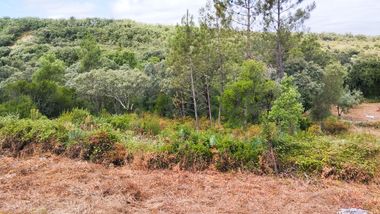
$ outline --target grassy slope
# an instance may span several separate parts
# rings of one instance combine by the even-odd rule
[[[359,52],[364,55],[375,55],[380,56],[380,36],[362,36],[364,35],[355,36],[347,34],[346,35],[332,34],[319,34],[319,36],[322,46],[326,49],[334,51],[334,50],[341,51],[347,51],[354,50]]]

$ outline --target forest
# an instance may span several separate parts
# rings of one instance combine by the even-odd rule
[[[126,20],[92,18],[82,19],[0,18],[0,153],[15,156],[48,152],[107,165],[141,164],[150,169],[170,169],[176,166],[183,170],[198,171],[213,167],[220,171],[244,171],[262,174],[313,176],[368,183],[378,179],[380,172],[380,142],[378,136],[350,131],[354,125],[370,126],[377,130],[380,126],[379,122],[354,124],[342,119],[341,115],[363,102],[378,102],[380,98],[380,37],[348,34],[342,35],[331,33],[311,33],[304,31],[305,25],[316,5],[296,0],[274,1],[231,1],[217,0],[208,2],[200,11],[196,21],[188,11],[177,26],[152,25]]]

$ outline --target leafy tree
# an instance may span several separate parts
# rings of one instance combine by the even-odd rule
[[[114,51],[108,54],[107,57],[114,61],[116,63],[120,66],[127,65],[132,68],[134,68],[136,67],[138,63],[135,53],[125,50],[116,50],[118,51]]]
[[[365,97],[380,97],[380,59],[377,57],[368,57],[364,58],[360,58],[354,62],[352,67],[349,72],[348,79],[348,83],[351,89],[356,89],[362,91]]]
[[[198,79],[199,73],[196,66],[198,59],[197,60],[198,55],[197,40],[198,29],[194,25],[193,18],[189,15],[188,11],[186,15],[182,18],[182,26],[177,26],[175,34],[170,44],[170,50],[168,58],[168,62],[173,72],[172,73],[171,87],[179,89],[179,97],[181,104],[180,103],[182,111],[184,111],[184,100],[187,100],[187,96],[186,86],[190,86],[189,89],[191,94],[192,106],[195,119],[196,123],[196,128],[199,129],[199,122],[198,95],[198,91],[196,85]],[[181,113],[185,116],[185,112]]]
[[[351,91],[347,88],[346,88],[343,94],[340,98],[338,102],[337,107],[338,116],[340,117],[342,113],[348,113],[350,109],[360,104],[363,100],[363,96],[361,92],[357,90]]]
[[[200,47],[204,65],[202,70],[204,70],[203,74],[205,80],[208,109],[210,121],[212,120],[212,102],[213,94],[212,96],[213,89],[221,96],[224,92],[225,88],[232,69],[229,68],[228,63],[230,63],[238,58],[236,53],[238,49],[235,41],[232,41],[233,37],[231,33],[232,25],[232,15],[229,9],[229,2],[225,0],[214,0],[208,2],[205,7],[200,10],[200,20],[201,32],[204,36],[202,39],[202,47]],[[222,103],[219,95],[218,102],[218,123],[221,124],[222,108]]]
[[[310,109],[315,105],[319,105],[318,103],[314,103],[314,98],[320,94],[324,87],[323,78],[324,72],[322,68],[316,64],[312,62],[307,62],[303,60],[296,60],[298,61],[288,62],[286,67],[287,73],[292,74],[293,80],[295,85],[298,89],[301,95],[302,103],[306,111]]]
[[[277,71],[278,73],[278,77],[281,78],[284,76],[285,68],[284,63],[285,59],[285,55],[289,50],[286,49],[287,43],[290,39],[292,31],[297,29],[303,25],[304,21],[310,17],[310,13],[315,7],[315,2],[303,8],[301,7],[305,0],[263,0],[260,5],[261,12],[263,13],[264,21],[264,31],[274,31],[276,34],[276,46],[275,50]]]
[[[100,63],[101,55],[101,50],[96,41],[94,37],[90,36],[88,36],[81,42],[80,47],[80,55],[79,53],[80,59],[80,72],[88,72],[93,69],[97,68]]]
[[[247,125],[248,122],[257,122],[262,112],[270,109],[271,102],[274,98],[276,86],[274,82],[270,80],[266,73],[266,69],[264,64],[260,62],[250,60],[243,63],[242,72],[238,80],[228,85],[223,96],[223,104],[225,107],[225,114],[230,124],[237,125]]]
[[[274,102],[270,112],[269,113],[269,120],[275,122],[277,126],[279,126],[282,131],[292,134],[299,129],[303,111],[304,111],[302,104],[300,102],[301,95],[293,85],[286,83],[286,81],[292,81],[290,80],[283,80],[282,89],[282,93]]]
[[[35,107],[34,103],[33,102],[29,96],[21,95],[23,96],[18,96],[8,101],[1,104],[0,105],[0,116],[5,116],[9,114],[15,114],[19,115],[20,118],[25,118],[29,117],[30,111],[31,109]]]
[[[250,59],[253,57],[252,48],[253,44],[252,43],[252,33],[256,17],[259,15],[258,7],[259,0],[230,0],[232,1],[228,1],[229,10],[230,10],[234,17],[234,21],[239,25],[245,30],[246,39],[246,43],[245,54],[246,59]]]
[[[39,69],[34,73],[32,77],[34,82],[40,82],[46,80],[62,83],[64,80],[64,73],[65,69],[64,62],[60,60],[59,61],[53,53],[47,53],[46,55],[42,56],[39,60]]]
[[[347,74],[347,69],[339,63],[335,62],[336,63],[329,64],[325,69],[322,81],[324,85],[322,90],[319,95],[314,96],[313,102],[313,106],[311,110],[312,117],[317,120],[321,120],[325,118],[330,114],[330,110],[333,105],[338,105],[340,99],[344,93],[344,80]]]
[[[149,79],[144,73],[138,70],[95,70],[85,73],[80,74],[67,84],[71,87],[74,88],[81,94],[95,99],[110,98],[117,102],[125,111],[132,111],[134,108],[136,103],[134,102],[136,98],[143,94]],[[102,108],[98,108],[99,111]]]
[[[75,95],[74,91],[73,91],[61,86],[59,86],[54,82],[45,80],[37,83],[32,81],[32,83],[25,81],[18,81],[14,83],[10,84],[5,88],[5,92],[9,100],[13,100],[13,97],[27,96],[30,97],[34,104],[39,110],[40,112],[48,117],[55,117],[59,116],[63,112],[69,110],[76,105],[75,99]],[[27,106],[32,106],[28,104]],[[30,109],[27,111],[30,112]]]

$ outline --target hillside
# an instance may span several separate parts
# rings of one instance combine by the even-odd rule
[[[130,212],[147,213],[231,213],[333,213],[342,208],[359,208],[380,212],[380,146],[377,101],[380,97],[380,46],[378,37],[326,34],[296,33],[296,26],[301,25],[315,5],[300,11],[291,6],[290,22],[275,32],[253,32],[236,28],[231,22],[232,18],[242,18],[240,13],[229,13],[228,7],[236,7],[233,1],[226,5],[222,2],[205,7],[197,24],[188,13],[179,26],[148,25],[128,20],[92,19],[76,19],[0,18],[0,212],[21,213],[126,213]],[[267,12],[274,13],[268,4]],[[275,20],[268,20],[272,28]]]
[[[344,35],[332,34],[319,34],[318,36],[324,48],[333,51],[338,51],[347,52],[354,51],[363,55],[369,56],[373,55],[380,56],[380,36],[374,36],[356,35],[356,36],[348,34]]]

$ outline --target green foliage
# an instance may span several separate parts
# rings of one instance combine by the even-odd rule
[[[136,67],[138,63],[135,53],[125,50],[116,50],[118,51],[111,52],[107,54],[107,57],[114,61],[116,63],[120,66],[127,65],[131,68],[135,68]]]
[[[330,117],[328,118],[322,122],[321,127],[322,127],[322,131],[328,134],[339,134],[344,133],[349,131],[350,126],[348,123],[341,121],[334,117]]]
[[[193,170],[202,170],[207,169],[210,164],[212,160],[212,154],[210,150],[209,143],[209,139],[208,135],[204,135],[199,133],[191,132],[184,134],[185,133],[183,129],[181,129],[176,138],[174,143],[166,145],[163,149],[171,155],[174,155],[175,159],[174,160],[182,169]]]
[[[170,97],[164,94],[160,94],[157,98],[155,102],[154,111],[156,113],[160,115],[161,116],[167,116],[167,117],[172,115],[172,108],[174,108],[172,104],[172,101]]]
[[[352,91],[352,92],[347,89],[345,89],[344,93],[340,98],[337,104],[338,110],[338,115],[340,116],[342,112],[344,113],[348,113],[349,110],[357,105],[359,105],[363,100],[363,96],[361,92],[356,90]]]
[[[283,132],[292,134],[300,128],[300,123],[302,116],[304,110],[302,105],[300,102],[301,95],[294,86],[287,86],[283,84],[282,94],[274,101],[273,105],[269,114],[269,119],[277,124]]]
[[[68,122],[72,123],[76,125],[80,125],[84,123],[88,117],[91,117],[91,115],[87,110],[75,108],[68,112],[64,112],[58,119],[58,121],[63,122]]]
[[[41,57],[39,61],[40,65],[38,70],[33,74],[33,81],[39,82],[47,80],[50,81],[59,82],[57,83],[62,83],[64,75],[64,69],[65,71],[64,62],[62,61],[57,59],[55,55],[51,53],[47,53],[47,54]]]
[[[43,117],[43,116],[39,111],[38,109],[31,109],[30,112],[30,119],[35,120],[42,119]]]
[[[249,122],[254,122],[258,120],[262,112],[268,109],[276,91],[275,83],[266,76],[266,69],[264,63],[253,61],[246,61],[243,65],[242,72],[238,81],[235,82],[228,85],[222,97],[223,103],[228,120],[231,125],[245,125]]]
[[[340,99],[344,92],[344,79],[347,74],[346,68],[340,64],[335,62],[336,63],[329,64],[326,68],[322,79],[323,87],[322,91],[317,95],[313,99],[313,106],[311,112],[312,117],[316,120],[322,120],[328,116],[329,116],[332,105],[337,105]]]
[[[62,144],[66,141],[67,137],[65,128],[61,125],[52,120],[44,119],[38,120],[23,119],[19,120],[13,120],[9,122],[3,127],[0,130],[0,137],[2,138],[2,142],[1,148],[10,152],[14,155],[18,155],[22,150],[26,150],[31,149],[35,146],[37,146],[33,149],[41,148],[41,152],[52,151],[57,145],[55,144]]]
[[[88,36],[81,42],[80,46],[81,48],[79,53],[80,59],[80,72],[88,72],[92,70],[92,69],[96,69],[99,65],[100,64],[101,52],[100,48],[97,43],[94,37],[90,36]]]
[[[20,118],[25,118],[29,117],[30,110],[34,108],[35,106],[32,100],[29,96],[19,96],[17,97],[12,99],[8,101],[1,104],[0,105],[0,115],[3,116],[10,114],[16,114],[20,116]]]
[[[157,135],[159,134],[161,130],[160,123],[158,118],[153,116],[146,116],[141,120],[143,120],[142,125],[142,127],[144,131],[144,133],[152,135]]]
[[[137,115],[133,114],[124,114],[122,115],[114,115],[106,119],[109,121],[109,122],[115,129],[126,130],[134,129],[136,126],[136,122],[138,119]]]
[[[260,163],[260,157],[265,150],[264,144],[257,139],[253,140],[250,142],[243,142],[230,139],[221,139],[216,145],[218,153],[216,160],[216,166],[218,170],[223,171],[238,170],[259,171]]]
[[[348,82],[351,89],[357,89],[363,92],[365,97],[380,97],[380,59],[377,57],[363,57],[354,62],[352,67],[349,72],[348,78]]]
[[[98,130],[88,136],[88,138],[84,148],[84,152],[85,154],[83,158],[91,161],[97,163],[104,163],[102,164],[112,163],[116,165],[122,165],[124,162],[124,152],[118,153],[117,147],[117,143],[118,139],[116,135],[111,132],[113,131],[107,130]]]
[[[302,103],[306,110],[308,110],[314,106],[319,104],[313,102],[315,97],[319,95],[323,89],[324,85],[322,81],[324,73],[323,74],[323,69],[319,66],[312,62],[307,62],[303,60],[296,60],[288,62],[286,70],[287,70],[287,73],[292,75],[294,83],[297,86],[299,93],[300,91]]]

